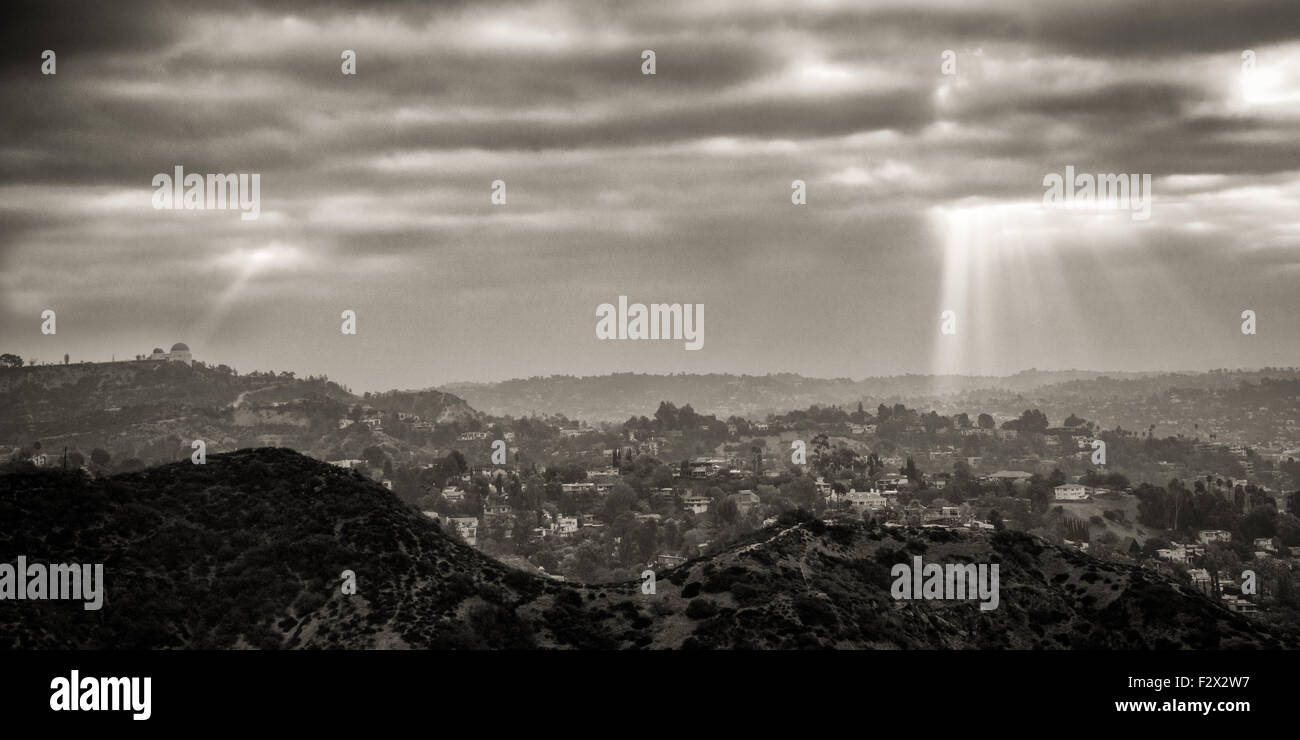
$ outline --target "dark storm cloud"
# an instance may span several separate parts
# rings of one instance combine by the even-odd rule
[[[175,38],[179,21],[174,4],[164,0],[148,1],[133,0],[108,3],[88,3],[75,0],[16,0],[5,5],[5,23],[0,24],[0,74],[6,76],[30,68],[32,59],[39,59],[42,50],[54,48],[74,58],[89,59],[112,53],[146,53],[157,50]]]

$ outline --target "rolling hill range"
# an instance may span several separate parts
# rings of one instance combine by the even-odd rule
[[[1297,635],[1278,632],[1223,609],[1198,593],[1141,568],[1108,563],[1010,531],[989,534],[885,528],[862,522],[829,525],[802,515],[789,515],[712,556],[659,572],[655,594],[643,594],[640,582],[594,585],[561,582],[511,568],[445,536],[437,525],[383,488],[353,473],[284,449],[251,449],[210,456],[206,465],[178,463],[100,479],[50,470],[0,476],[0,561],[103,563],[107,584],[103,610],[84,611],[80,602],[22,601],[0,602],[0,646],[7,648],[436,648],[848,648],[1033,649],[1295,648]],[[976,601],[895,601],[890,595],[890,566],[920,554],[928,562],[996,562],[1001,568],[1000,605],[983,612]],[[345,569],[356,573],[356,594],[343,594],[340,587]]]
[[[880,402],[930,405],[940,399],[972,394],[1022,395],[1050,385],[1069,383],[1087,385],[1090,381],[1145,380],[1163,376],[1170,384],[1186,376],[1151,373],[1107,373],[1092,371],[1049,371],[1027,370],[1008,377],[907,375],[869,378],[863,380],[812,378],[795,374],[747,375],[715,374],[689,374],[655,375],[628,373],[584,377],[568,376],[535,377],[492,383],[452,383],[441,388],[466,400],[473,407],[488,414],[522,416],[534,413],[561,413],[586,420],[624,422],[629,416],[653,413],[661,401],[692,405],[698,411],[714,414],[723,419],[733,415],[754,419],[816,404],[850,406],[864,400],[869,408]]]
[[[439,391],[399,391],[361,397],[324,378],[295,378],[292,373],[252,373],[239,376],[227,368],[152,361],[0,368],[0,446],[28,447],[38,440],[46,450],[106,448],[117,458],[138,457],[152,462],[189,458],[191,441],[204,438],[212,451],[264,445],[287,446],[322,457],[365,445],[386,442],[403,449],[402,441],[340,429],[337,422],[359,404],[378,409],[416,413],[440,425],[482,417],[461,399]]]

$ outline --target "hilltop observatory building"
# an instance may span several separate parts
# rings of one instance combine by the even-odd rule
[[[184,362],[187,366],[192,365],[193,360],[191,350],[186,344],[178,342],[172,346],[170,352],[165,352],[160,348],[154,348],[152,352],[148,357],[147,360],[169,361]]]

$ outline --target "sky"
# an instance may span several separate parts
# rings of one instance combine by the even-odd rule
[[[775,2],[770,0],[673,0],[651,3],[228,2],[205,8],[170,2],[12,3],[0,37],[0,350],[43,362],[123,359],[183,340],[198,359],[239,369],[325,374],[359,391],[556,374],[715,372],[863,377],[909,373],[1009,374],[1024,369],[1180,370],[1300,365],[1300,17],[1293,0]],[[628,302],[704,304],[704,347],[688,351],[681,340],[598,340],[597,306]],[[261,215],[245,221],[236,210],[155,209],[155,176],[180,166],[188,173],[258,173]],[[1150,175],[1149,219],[1126,207],[1053,208],[1044,203],[1045,177],[1075,173]],[[342,51],[355,51],[356,75],[342,74]],[[356,311],[356,334],[341,332],[343,310]],[[56,333],[42,334],[44,310],[56,312]],[[655,51],[655,75],[643,74],[643,50]],[[55,51],[55,74],[42,74],[44,50]],[[792,203],[794,180],[804,181],[806,204]],[[492,203],[493,181],[505,182],[505,204]],[[1242,333],[1245,310],[1254,311],[1256,334]]]

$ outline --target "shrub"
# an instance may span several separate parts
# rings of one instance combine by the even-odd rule
[[[674,613],[672,606],[666,600],[657,600],[651,604],[650,609],[651,613],[656,616],[662,617],[670,615]]]
[[[698,620],[706,619],[715,615],[718,611],[718,605],[712,599],[704,598],[697,598],[689,603],[685,612],[687,617]]]
[[[825,625],[830,626],[835,624],[836,618],[834,610],[825,600],[809,595],[799,595],[794,599],[793,606],[801,621],[806,625]]]
[[[730,590],[733,585],[747,574],[746,569],[735,565],[724,570],[714,572],[708,576],[702,585],[702,590],[706,593],[716,593]]]

